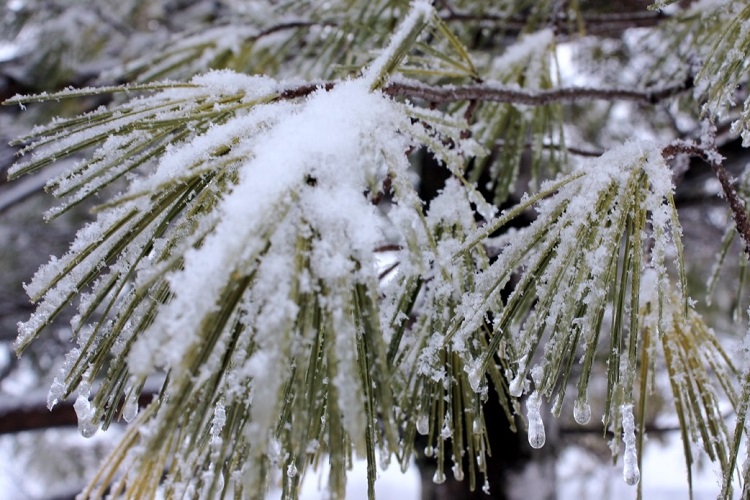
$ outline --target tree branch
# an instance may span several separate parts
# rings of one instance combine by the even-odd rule
[[[0,435],[62,427],[75,427],[79,424],[74,407],[74,400],[70,398],[64,401],[58,402],[51,410],[47,408],[46,402],[43,397],[37,398],[27,398],[6,402],[0,406]],[[158,392],[150,389],[142,393],[139,398],[139,407],[144,408],[150,403]],[[114,422],[119,422],[116,418]]]
[[[664,159],[674,158],[678,154],[685,154],[700,158],[705,162],[710,165],[721,185],[725,197],[729,205],[737,229],[745,244],[744,250],[747,256],[750,257],[750,221],[744,203],[740,198],[731,179],[722,162],[723,158],[715,149],[708,149],[695,143],[679,141],[664,148],[662,152]]]
[[[394,97],[406,97],[422,99],[428,102],[438,104],[473,100],[535,106],[540,106],[555,103],[600,100],[612,101],[619,100],[637,102],[647,104],[654,104],[683,92],[692,87],[692,78],[673,86],[656,89],[635,90],[631,89],[608,89],[588,87],[566,87],[547,90],[533,91],[501,86],[496,84],[488,84],[457,86],[433,86],[412,82],[394,80],[383,88],[383,92]]]
[[[629,28],[644,27],[653,27],[671,17],[662,11],[636,11],[632,12],[599,14],[584,14],[580,20],[586,35],[600,35],[619,34]],[[524,16],[514,16],[510,17],[485,13],[456,12],[455,10],[451,10],[440,17],[447,23],[460,23],[471,22],[483,27],[492,27],[501,28],[513,31],[520,31],[527,27],[528,18]],[[562,36],[575,34],[579,25],[579,20],[575,18],[561,17],[556,19],[549,25],[554,26],[557,34]]]

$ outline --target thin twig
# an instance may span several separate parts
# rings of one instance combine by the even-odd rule
[[[383,92],[391,96],[416,98],[437,104],[471,100],[506,103],[534,106],[539,106],[563,102],[575,102],[593,100],[603,100],[612,101],[619,100],[654,104],[683,92],[692,86],[692,81],[685,81],[673,86],[656,89],[646,89],[640,90],[611,88],[613,89],[586,87],[565,87],[547,90],[531,91],[491,84],[456,86],[434,86],[395,80],[384,87]]]
[[[393,80],[381,89],[383,93],[393,97],[403,97],[420,99],[433,104],[442,104],[463,101],[472,101],[495,102],[533,106],[540,106],[556,103],[568,103],[595,100],[614,101],[618,100],[636,102],[647,104],[654,104],[684,92],[692,86],[692,79],[668,87],[638,90],[630,89],[582,87],[563,87],[549,90],[533,91],[501,86],[497,84],[489,83],[461,86],[436,86],[399,80]],[[317,82],[286,88],[279,97],[285,99],[304,97],[321,88],[329,90],[336,86],[335,82]]]
[[[612,33],[620,33],[630,28],[645,27],[653,27],[671,17],[662,11],[650,12],[633,12],[606,14],[584,14],[580,20],[584,27],[585,33],[589,35],[604,35]],[[458,12],[454,10],[441,15],[442,20],[449,23],[475,23],[484,27],[492,26],[514,31],[520,31],[528,26],[528,18],[524,16],[507,16],[484,13],[478,13]],[[568,25],[578,26],[579,19],[564,16],[555,18],[554,22],[558,35],[571,35],[574,30],[570,29]]]
[[[744,203],[740,198],[732,181],[722,162],[723,158],[715,149],[709,149],[695,143],[682,141],[678,141],[664,148],[661,154],[667,159],[672,158],[679,154],[685,154],[700,158],[705,162],[710,165],[721,185],[725,197],[729,205],[737,229],[745,244],[744,252],[750,258],[750,221]]]

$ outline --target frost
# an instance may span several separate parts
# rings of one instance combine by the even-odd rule
[[[67,386],[65,382],[67,379],[80,354],[80,349],[74,348],[65,355],[65,360],[60,368],[58,373],[53,382],[48,393],[47,400],[47,405],[50,410],[61,400],[63,399]]]
[[[215,407],[214,411],[214,415],[211,426],[210,433],[212,437],[212,444],[220,444],[222,440],[220,436],[223,429],[226,423],[226,410],[224,404],[220,402],[218,402]]]

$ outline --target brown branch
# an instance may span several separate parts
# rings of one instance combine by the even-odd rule
[[[652,12],[635,11],[622,13],[600,14],[584,14],[580,19],[586,35],[600,35],[619,34],[629,28],[646,27],[653,27],[671,17],[662,11]],[[489,28],[494,27],[519,32],[527,27],[529,19],[525,16],[514,16],[510,17],[483,13],[474,13],[450,11],[440,17],[447,23],[475,23],[480,26]],[[575,35],[578,31],[579,19],[558,16],[548,24],[555,28],[557,34],[563,36]]]
[[[565,87],[547,90],[532,91],[502,86],[490,83],[459,86],[435,86],[398,80],[392,81],[380,90],[391,97],[404,97],[423,100],[432,104],[442,104],[463,101],[472,101],[495,102],[533,106],[540,106],[556,103],[568,103],[595,100],[614,101],[618,100],[635,102],[652,105],[681,93],[692,87],[692,78],[673,86],[655,89],[634,90],[630,89],[612,89],[588,87]],[[305,84],[287,88],[279,94],[279,98],[288,99],[304,97],[320,89],[331,90],[337,83],[329,81]]]
[[[3,408],[0,412],[0,435],[27,431],[61,427],[73,427],[77,426],[77,417],[72,402],[64,402],[57,405],[52,410],[48,410],[46,406],[42,401],[37,404],[24,405],[12,408]]]
[[[49,411],[45,401],[33,397],[28,400],[21,400],[16,403],[10,402],[0,405],[0,435],[62,427],[76,427],[78,423],[77,416],[74,407],[74,401],[70,399],[59,402]],[[143,408],[151,402],[157,393],[153,391],[144,391],[139,398],[139,407]]]
[[[390,96],[416,98],[438,104],[473,100],[535,106],[540,106],[555,103],[601,100],[612,101],[619,100],[637,102],[647,104],[654,104],[683,92],[692,86],[692,79],[670,87],[640,90],[626,89],[610,89],[587,87],[567,87],[537,91],[530,91],[491,84],[456,86],[432,86],[402,81],[392,81],[382,91]]]
[[[665,159],[673,158],[678,154],[685,154],[700,158],[710,166],[720,183],[725,197],[729,205],[737,229],[745,244],[744,250],[747,256],[750,257],[750,221],[744,203],[740,198],[732,181],[722,162],[723,158],[715,149],[708,149],[700,145],[683,141],[678,141],[664,148],[662,154]]]

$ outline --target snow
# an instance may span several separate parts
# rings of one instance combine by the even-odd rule
[[[278,414],[280,389],[290,376],[290,359],[305,349],[295,331],[301,311],[299,293],[313,294],[330,322],[332,348],[326,354],[337,372],[327,382],[335,391],[343,425],[350,436],[364,436],[365,426],[357,340],[363,335],[350,299],[353,284],[377,289],[379,258],[373,250],[389,238],[418,251],[400,253],[398,275],[428,277],[431,305],[460,299],[450,345],[463,359],[473,391],[485,391],[483,361],[471,348],[472,336],[496,305],[499,293],[516,270],[541,269],[535,290],[539,307],[518,329],[519,359],[514,360],[510,393],[519,396],[534,384],[526,403],[530,445],[539,449],[547,439],[541,415],[542,395],[555,384],[544,377],[562,337],[579,327],[585,347],[598,339],[590,326],[605,304],[608,263],[619,248],[622,222],[642,192],[653,251],[647,264],[658,292],[667,288],[666,267],[675,254],[678,234],[664,199],[672,194],[672,176],[661,155],[661,144],[636,140],[583,165],[562,184],[546,183],[542,188],[558,192],[537,203],[538,223],[513,233],[494,265],[476,274],[477,289],[463,294],[459,277],[449,271],[457,255],[466,250],[460,237],[433,240],[434,228],[445,226],[472,232],[467,241],[482,241],[487,227],[477,230],[470,201],[488,219],[496,216],[471,187],[450,181],[424,218],[412,188],[404,153],[416,143],[440,143],[440,124],[429,130],[410,115],[411,110],[375,92],[386,72],[402,58],[404,46],[435,13],[429,1],[417,1],[392,39],[390,47],[358,79],[338,83],[332,90],[319,89],[301,101],[276,101],[287,83],[218,70],[194,78],[188,87],[166,89],[153,96],[134,99],[126,113],[92,112],[87,117],[98,125],[69,134],[59,132],[59,122],[46,129],[52,136],[32,145],[32,157],[14,167],[16,175],[45,165],[49,160],[95,142],[102,144],[92,158],[49,184],[57,195],[70,195],[63,207],[80,200],[147,160],[136,155],[117,163],[118,154],[149,145],[150,132],[139,129],[139,122],[167,123],[193,113],[234,112],[234,118],[200,128],[185,142],[176,141],[153,164],[153,174],[134,173],[118,207],[105,209],[95,223],[81,229],[67,254],[43,267],[25,289],[40,306],[29,321],[19,326],[19,346],[31,340],[61,307],[90,284],[91,292],[81,296],[81,313],[73,322],[82,349],[94,330],[79,324],[95,309],[110,280],[124,280],[140,257],[140,250],[152,245],[157,261],[151,267],[151,257],[138,263],[136,285],[151,284],[165,268],[172,296],[126,354],[134,383],[162,369],[191,388],[205,382],[218,368],[227,345],[226,332],[206,348],[213,350],[196,372],[190,362],[205,344],[200,328],[220,309],[224,289],[250,275],[253,283],[238,303],[231,320],[248,322],[222,387],[227,398],[246,397],[252,417],[244,438],[280,464],[287,460],[268,437]],[[160,193],[216,173],[237,179],[223,196],[215,196],[215,211],[176,225],[154,242],[153,231],[164,219],[157,218],[140,229]],[[554,32],[547,30],[525,36],[495,61],[499,72],[534,58],[554,42]],[[445,332],[429,330],[425,349],[418,353],[419,373],[439,382],[448,378],[436,355],[446,344]],[[623,476],[631,486],[639,481],[632,404],[620,405],[625,450]],[[394,178],[395,204],[387,218],[362,193],[375,191],[387,174]],[[97,429],[87,387],[83,385],[75,404],[82,435],[92,435]],[[219,448],[226,418],[224,403],[216,404],[210,432],[212,447]],[[70,358],[49,393],[50,406],[62,397],[71,368]],[[588,423],[592,413],[584,390],[573,405],[576,422]],[[185,260],[178,265],[159,259],[173,243]],[[127,397],[123,416],[130,422],[138,412],[136,393]],[[582,295],[588,316],[573,319],[569,308]],[[477,151],[460,143],[441,158]],[[549,335],[542,362],[535,353],[543,335]],[[429,415],[418,418],[417,432],[429,432]],[[233,49],[241,35],[236,31],[222,42]],[[299,473],[294,462],[283,470],[290,479]],[[443,322],[453,311],[428,311]],[[440,433],[450,438],[449,412]],[[114,263],[112,252],[127,239],[127,248],[118,250]],[[92,283],[88,277],[105,273],[101,281]],[[437,112],[419,111],[431,121]],[[162,61],[166,65],[181,57],[177,54]],[[143,233],[131,241],[126,238],[137,230]],[[112,137],[112,130],[134,130]],[[302,444],[316,451],[318,441]],[[640,190],[641,173],[648,188]],[[441,469],[434,481],[445,480]],[[122,334],[118,346],[131,338]]]

